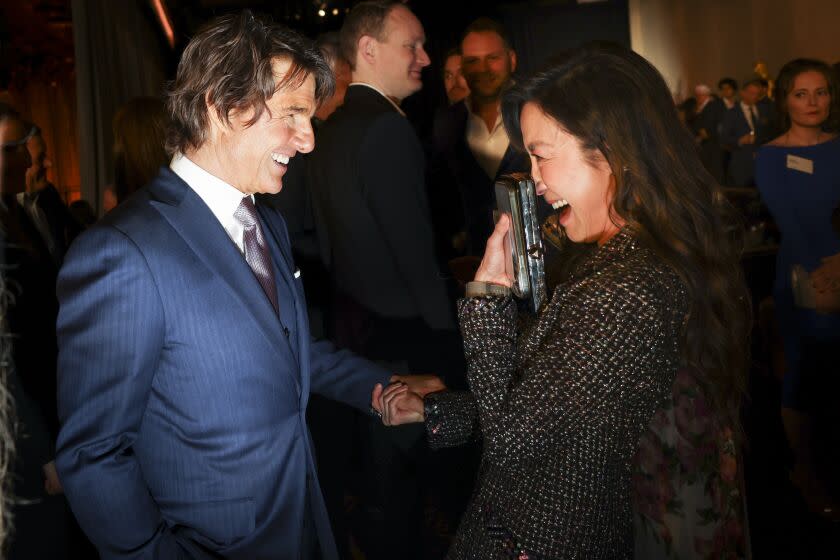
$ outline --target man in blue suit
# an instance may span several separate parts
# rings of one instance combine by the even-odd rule
[[[315,147],[310,121],[318,103],[330,96],[334,85],[328,66],[309,42],[286,28],[266,23],[247,12],[217,19],[194,38],[184,52],[167,105],[174,122],[167,142],[174,156],[170,167],[77,240],[68,254],[58,282],[59,414],[62,425],[57,444],[57,468],[76,518],[104,558],[199,558],[284,559],[337,558],[316,476],[305,414],[310,390],[366,410],[375,384],[388,382],[390,373],[353,355],[310,340],[300,274],[295,271],[285,224],[278,213],[253,201],[253,194],[279,192],[289,159]]]
[[[721,144],[731,152],[728,169],[728,185],[736,187],[754,186],[754,163],[755,153],[759,146],[773,138],[774,134],[772,105],[758,104],[760,88],[760,80],[752,80],[745,83],[741,90],[740,101],[725,113],[721,125]]]

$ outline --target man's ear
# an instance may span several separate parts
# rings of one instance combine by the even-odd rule
[[[375,62],[377,55],[377,50],[378,44],[375,38],[363,34],[359,39],[357,47],[357,60],[362,59],[368,64],[371,65]]]
[[[509,56],[511,68],[511,73],[515,72],[516,71],[517,63],[517,58],[516,53],[513,49],[509,49]]]
[[[233,127],[232,123],[238,112],[234,109],[229,111],[227,115],[220,116],[219,112],[217,108],[210,99],[211,94],[209,91],[205,96],[205,104],[209,121],[211,133],[216,132],[221,132],[229,130]]]
[[[211,92],[205,93],[204,99],[208,117],[212,128],[222,129],[227,127],[228,125],[223,118],[221,118],[217,109],[210,99]]]

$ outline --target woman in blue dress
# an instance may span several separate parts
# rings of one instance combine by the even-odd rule
[[[776,314],[784,346],[785,364],[782,398],[782,417],[788,439],[795,456],[792,478],[812,507],[819,507],[826,497],[813,468],[811,438],[813,413],[822,384],[837,372],[830,371],[820,358],[840,341],[840,315],[820,313],[815,308],[812,273],[820,268],[824,259],[840,252],[840,239],[832,227],[832,212],[840,203],[840,140],[837,135],[840,103],[837,80],[830,66],[818,60],[796,59],[783,66],[777,81],[777,102],[785,133],[759,149],[756,159],[756,181],[761,194],[781,233],[781,243],[777,259],[774,292]]]

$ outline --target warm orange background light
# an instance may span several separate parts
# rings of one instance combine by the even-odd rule
[[[170,20],[168,16],[162,0],[152,0],[152,4],[154,8],[165,34],[168,42],[171,48],[174,48],[175,44],[174,31]]]

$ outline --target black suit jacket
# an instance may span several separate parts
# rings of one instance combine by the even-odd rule
[[[699,151],[701,159],[705,167],[720,184],[724,181],[723,152],[720,143],[720,135],[723,119],[727,110],[725,104],[719,98],[713,97],[697,115],[692,124],[693,130],[696,136],[701,136],[701,131],[705,131],[705,137],[699,142]]]
[[[490,178],[476,160],[466,141],[468,109],[464,100],[451,106],[436,118],[434,129],[434,168],[437,172],[430,176],[430,189],[441,196],[452,191],[449,182],[456,184],[463,210],[468,240],[468,253],[475,255],[482,255],[488,238],[494,226],[492,213],[495,205],[494,182],[500,175],[516,172],[530,172],[530,164],[527,155],[509,146],[504,155],[495,176]]]
[[[344,103],[320,128],[315,151],[310,155],[309,176],[322,256],[330,268],[336,289],[365,308],[383,317],[403,319],[420,318],[432,329],[454,328],[454,313],[448,301],[445,281],[438,267],[424,181],[425,159],[421,144],[409,121],[381,94],[365,85],[354,85],[348,88]]]
[[[38,193],[37,205],[45,215],[54,244],[53,260],[60,266],[69,245],[82,230],[81,226],[73,217],[53,184],[49,183]]]
[[[5,320],[12,335],[12,359],[21,388],[37,405],[54,441],[59,425],[56,408],[56,364],[57,348],[55,328],[58,306],[55,289],[58,270],[44,241],[23,207],[18,204],[15,196],[4,196],[0,208],[0,231],[5,263],[8,267],[4,274],[7,287],[13,298],[8,304]]]

